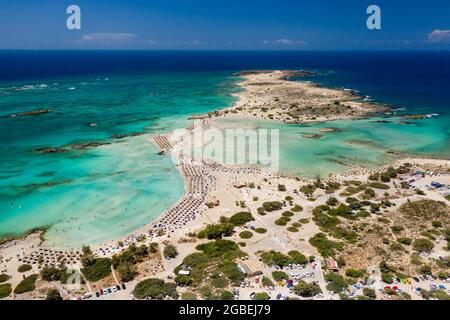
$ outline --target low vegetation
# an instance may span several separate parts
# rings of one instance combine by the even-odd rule
[[[261,261],[269,266],[275,266],[284,267],[290,264],[300,264],[305,265],[309,260],[304,255],[299,252],[295,250],[289,251],[287,255],[273,250],[272,251],[268,251],[260,253]]]
[[[164,257],[170,259],[175,258],[178,254],[177,248],[173,245],[171,244],[167,244],[164,248],[163,253]]]
[[[230,223],[221,223],[219,224],[212,224],[207,226],[201,231],[197,234],[198,239],[199,238],[206,238],[211,240],[215,239],[219,239],[223,237],[224,236],[231,236],[233,233],[234,229],[234,225]]]
[[[339,250],[338,251],[343,249],[343,244],[340,242],[330,241],[324,233],[318,233],[309,239],[310,244],[317,248],[320,254],[324,257],[328,257],[333,256],[335,255],[337,250]]]
[[[10,276],[4,273],[0,274],[0,283],[3,283],[9,280],[10,278]]]
[[[238,258],[247,255],[240,250],[238,244],[229,240],[219,239],[207,243],[198,245],[196,248],[199,252],[195,252],[185,257],[182,263],[173,271],[176,276],[175,281],[178,285],[193,288],[203,288],[204,296],[211,298],[220,298],[225,288],[230,282],[238,286],[244,278],[244,274],[239,269],[235,261]],[[179,270],[189,270],[190,275],[180,275]],[[218,288],[212,284],[222,283]]]
[[[111,266],[112,260],[108,258],[95,258],[91,250],[88,246],[83,246],[82,251],[83,253],[81,259],[82,265],[83,267],[81,271],[87,280],[94,282],[98,281],[110,275],[111,273]]]
[[[264,202],[262,206],[263,207],[265,211],[269,212],[281,210],[283,207],[283,203],[282,203],[278,201],[272,201],[270,202]]]
[[[319,285],[316,282],[308,283],[302,280],[300,280],[297,285],[294,286],[293,290],[295,294],[304,297],[312,297],[322,292]]]
[[[56,289],[50,289],[47,293],[46,300],[50,300],[57,301],[63,300],[58,290]]]
[[[230,217],[227,222],[235,226],[240,226],[244,225],[249,222],[255,220],[250,212],[238,212]]]
[[[8,284],[0,284],[0,299],[2,299],[8,297],[12,292],[11,284],[7,283]]]
[[[32,266],[28,264],[23,264],[18,267],[18,272],[23,273],[28,271],[32,269]]]
[[[37,274],[33,274],[23,279],[17,286],[14,290],[14,293],[17,294],[22,294],[27,292],[31,292],[35,290],[36,284],[36,283],[38,276]]]
[[[148,298],[161,300],[167,297],[174,299],[178,298],[178,293],[176,289],[176,284],[174,283],[166,282],[163,280],[155,278],[151,278],[142,281],[138,283],[133,291],[134,296],[139,299],[144,299]]]
[[[249,239],[253,237],[253,233],[249,231],[243,231],[239,234],[240,238],[245,239]]]
[[[149,246],[145,245],[137,246],[135,244],[131,244],[128,248],[124,250],[119,254],[113,255],[112,260],[112,264],[113,268],[119,272],[120,278],[122,282],[128,282],[134,279],[137,273],[135,265],[145,260],[149,256],[150,250]]]

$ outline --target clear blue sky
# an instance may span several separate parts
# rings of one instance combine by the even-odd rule
[[[155,0],[1,0],[0,5],[0,49],[210,49],[257,50],[423,50],[450,49],[450,0],[411,1],[403,0],[334,0],[307,1],[297,0]],[[367,30],[366,25],[366,8],[372,4],[380,5],[382,14],[382,30]],[[81,7],[82,29],[69,31],[66,27],[66,9],[71,3]]]

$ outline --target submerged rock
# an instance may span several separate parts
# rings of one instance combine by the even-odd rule
[[[428,118],[428,116],[423,114],[414,114],[410,115],[405,115],[401,118],[415,120],[419,119],[423,119]]]
[[[54,180],[42,183],[32,183],[25,185],[17,187],[20,190],[24,190],[37,189],[47,187],[52,187],[64,184],[67,184],[71,182],[71,180],[67,179],[57,179],[59,180]]]
[[[143,132],[132,132],[134,133],[122,134],[115,134],[111,137],[114,139],[122,139],[127,137],[131,137],[143,135],[145,133]]]
[[[317,134],[303,134],[303,137],[306,138],[317,139],[322,137],[321,135]]]
[[[332,133],[330,132],[335,132],[338,130],[335,128],[323,128],[319,130],[321,131],[319,132]]]
[[[61,153],[68,152],[68,150],[64,148],[50,147],[40,147],[33,150],[39,153],[45,154],[56,153]]]
[[[72,143],[71,148],[78,150],[83,150],[88,148],[92,148],[105,145],[109,145],[112,143],[108,142],[89,142],[85,143],[73,144]]]
[[[21,112],[16,114],[12,114],[8,117],[15,117],[30,116],[34,116],[44,114],[51,112],[51,110],[47,109],[39,109],[30,111],[25,112]]]

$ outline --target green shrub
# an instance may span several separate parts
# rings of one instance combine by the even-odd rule
[[[260,228],[256,228],[255,231],[256,233],[263,234],[267,232],[268,231],[264,228],[258,227]]]
[[[233,300],[234,296],[232,292],[228,291],[223,291],[220,295],[220,300]]]
[[[133,291],[134,296],[139,299],[143,299],[148,298],[161,300],[168,296],[175,300],[178,296],[176,289],[176,283],[167,283],[160,279],[155,278],[151,278],[142,281],[138,283]]]
[[[93,261],[93,263],[85,265],[81,270],[85,277],[88,281],[95,282],[100,280],[110,275],[111,274],[111,270],[112,260],[108,258],[98,258]]]
[[[283,217],[280,218],[276,220],[275,219],[275,223],[274,221],[275,225],[282,226],[286,226],[287,224],[287,222],[285,218]]]
[[[196,252],[186,256],[183,260],[183,265],[186,265],[187,267],[194,268],[204,268],[207,264],[209,260],[208,256],[205,253],[201,252]]]
[[[413,243],[413,249],[419,252],[431,252],[434,247],[434,245],[430,240],[423,238],[419,239],[416,239]]]
[[[432,222],[432,226],[435,228],[441,228],[443,225],[441,221],[435,221],[437,220],[433,221]]]
[[[380,272],[385,273],[395,273],[396,271],[396,269],[392,266],[386,263],[388,262],[385,261],[381,261],[379,265]]]
[[[261,293],[256,293],[253,298],[253,300],[269,300],[269,295],[265,292],[259,292]]]
[[[244,275],[238,267],[236,263],[232,261],[228,260],[221,262],[219,269],[234,285],[238,285],[243,281],[245,277]]]
[[[334,273],[329,273],[324,276],[325,281],[328,283],[326,287],[329,290],[334,292],[335,293],[340,293],[345,289],[346,289],[349,284],[347,280],[342,277],[341,275]]]
[[[421,274],[428,275],[432,274],[432,268],[428,265],[422,265],[419,269],[419,271]]]
[[[240,238],[245,239],[249,239],[253,237],[253,233],[249,231],[243,231],[239,234]]]
[[[338,199],[334,197],[330,197],[326,202],[327,205],[331,206],[335,206],[339,203]]]
[[[313,185],[309,184],[310,185],[306,185],[300,188],[299,191],[303,193],[308,196],[308,195],[312,195],[316,189],[317,188]]]
[[[303,207],[297,204],[295,204],[291,209],[291,211],[295,212],[299,212],[303,211]]]
[[[319,293],[323,292],[322,291],[319,286],[316,282],[308,283],[302,280],[300,280],[297,285],[293,288],[294,293],[300,296],[305,297],[312,297]]]
[[[340,250],[342,249],[342,245],[341,243],[332,241],[328,239],[326,235],[322,233],[318,233],[309,239],[310,244],[317,248],[320,253],[323,257],[327,257],[334,256],[336,250]]]
[[[136,268],[133,264],[129,263],[121,263],[116,268],[120,275],[120,278],[122,282],[128,282],[133,280],[137,274]]]
[[[412,239],[407,237],[399,237],[401,238],[397,238],[397,241],[402,244],[406,245],[410,245],[412,243]]]
[[[239,212],[235,214],[228,219],[228,222],[236,226],[241,226],[247,223],[248,222],[255,220],[250,212]]]
[[[171,244],[169,244],[165,246],[163,252],[164,257],[169,258],[175,258],[178,254],[177,248],[173,245]]]
[[[396,225],[392,226],[391,226],[390,230],[391,228],[392,232],[397,234],[398,233],[399,233],[405,229],[401,226]]]
[[[263,276],[262,280],[261,282],[264,287],[274,286],[274,284],[267,276]]]
[[[23,264],[18,267],[18,272],[22,273],[28,271],[32,269],[32,266],[28,264]]]
[[[364,286],[363,291],[364,296],[374,299],[376,298],[376,294],[375,290],[367,287],[365,287]]]
[[[286,211],[282,213],[282,216],[285,217],[292,217],[294,214],[290,211]]]
[[[42,278],[46,281],[58,281],[61,277],[61,270],[57,268],[53,267],[44,267],[41,271],[40,273]]]
[[[10,276],[4,273],[0,274],[0,283],[2,283],[8,281],[10,278]]]
[[[300,251],[294,250],[292,250],[288,252],[288,255],[292,258],[292,262],[296,264],[307,264],[308,262],[308,261],[307,257],[299,252]]]
[[[263,203],[263,207],[265,211],[270,212],[279,210],[283,208],[283,203],[282,203],[278,201],[272,201],[270,202],[265,202]]]
[[[394,279],[394,276],[390,273],[383,273],[382,272],[381,277],[383,281],[384,282],[388,284],[392,284]]]
[[[289,278],[289,277],[285,272],[281,271],[273,271],[272,274],[273,279],[276,281],[288,280]]]
[[[178,286],[182,287],[186,287],[192,284],[193,283],[193,279],[189,276],[188,275],[184,275],[178,274],[175,278],[175,282]]]
[[[47,293],[46,300],[51,300],[58,301],[63,300],[58,290],[56,289],[49,289]]]
[[[234,229],[234,225],[230,223],[222,223],[218,224],[214,224],[208,225],[201,231],[197,234],[197,237],[200,238],[215,239],[219,239],[223,237],[221,236],[229,236],[233,234]]]
[[[37,280],[38,276],[37,274],[34,274],[27,277],[20,282],[14,290],[15,295],[16,294],[20,294],[28,292],[31,292],[35,290],[35,284]]]
[[[390,189],[390,186],[386,184],[377,182],[373,182],[368,184],[368,187],[378,189],[386,190]]]
[[[257,213],[260,215],[266,215],[266,211],[265,211],[264,207],[258,207],[257,209]]]
[[[208,243],[197,245],[196,249],[201,251],[210,257],[220,257],[225,255],[230,256],[239,256],[243,254],[239,249],[238,245],[234,242],[229,240],[219,239],[218,240],[212,241]]]
[[[271,250],[273,251],[263,252],[261,255],[262,262],[270,266],[271,266],[275,265],[280,267],[284,267],[292,263],[292,258],[282,253],[275,251]]]
[[[365,270],[347,269],[346,272],[346,276],[353,278],[360,278],[365,275]]]
[[[181,294],[181,300],[197,300],[197,298],[196,294],[193,292],[188,291]]]
[[[11,284],[7,283],[8,284],[0,284],[0,299],[2,299],[8,297],[12,292]]]
[[[293,226],[291,226],[286,229],[290,232],[296,233],[299,232],[299,229]]]

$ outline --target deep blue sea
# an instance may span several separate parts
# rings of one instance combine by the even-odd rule
[[[124,51],[0,51],[0,81],[16,81],[68,77],[79,75],[144,74],[159,72],[233,71],[249,69],[296,69],[300,68],[335,72],[337,74],[322,82],[329,85],[349,87],[370,93],[374,97],[390,103],[404,104],[406,98],[412,107],[424,109],[439,107],[443,111],[447,110],[450,97],[450,51],[426,52],[333,52],[311,51],[305,52],[251,51]]]
[[[321,75],[308,79],[326,86],[354,89],[369,99],[401,108],[400,113],[422,113],[434,116],[408,126],[391,123],[383,125],[369,121],[337,123],[343,134],[314,144],[302,142],[303,150],[310,148],[311,164],[308,170],[312,175],[319,175],[328,161],[334,164],[341,158],[362,165],[371,165],[385,161],[382,155],[386,148],[426,155],[450,158],[450,52],[309,52],[131,51],[0,51],[0,151],[2,155],[0,166],[0,235],[17,234],[38,226],[50,226],[46,236],[49,244],[64,247],[107,241],[127,234],[148,223],[178,200],[184,192],[182,180],[169,158],[158,156],[157,151],[148,140],[149,136],[187,125],[190,114],[201,113],[231,105],[235,99],[231,96],[237,89],[235,71],[254,69],[306,69],[318,71]],[[286,133],[286,158],[296,159],[298,130],[313,130],[300,127]],[[84,150],[71,150],[70,144],[94,141],[109,144]],[[16,113],[44,108],[53,111],[39,116],[8,117]],[[41,147],[68,148],[68,153],[44,154],[35,151]],[[378,142],[378,147],[346,145],[351,140],[369,140]],[[301,174],[309,174],[295,169],[301,164],[289,160],[282,168]],[[322,150],[338,150],[333,154],[325,154]],[[129,135],[118,140],[116,135]]]

